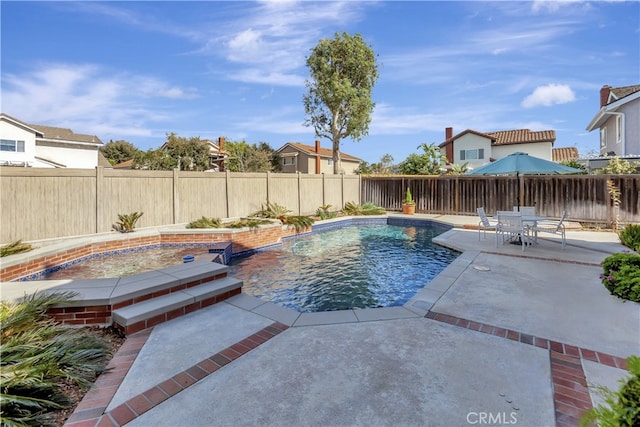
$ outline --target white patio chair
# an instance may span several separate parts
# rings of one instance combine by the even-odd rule
[[[564,210],[559,221],[540,221],[535,224],[531,229],[536,235],[539,233],[545,233],[557,235],[561,235],[562,246],[563,250],[566,246],[566,236],[564,222],[568,216],[568,211]]]
[[[484,237],[486,238],[486,230],[491,230],[496,231],[497,227],[497,220],[488,218],[484,209],[484,207],[477,208],[477,213],[480,219],[478,226],[478,240],[480,240],[481,233],[484,233]]]
[[[526,245],[530,244],[528,234],[528,227],[522,222],[522,215],[520,212],[506,211],[497,211],[498,223],[496,233],[496,247],[498,247],[498,237],[500,235],[503,245],[505,241],[512,242],[519,242],[524,252]]]

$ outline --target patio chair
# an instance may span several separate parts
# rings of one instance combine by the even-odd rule
[[[525,250],[526,245],[530,244],[528,236],[528,227],[523,223],[521,212],[505,211],[498,211],[497,213],[498,221],[496,233],[496,247],[498,247],[498,237],[500,235],[503,245],[505,241],[512,242],[516,242],[520,243],[523,251]]]
[[[486,230],[492,230],[496,231],[497,227],[497,221],[494,219],[489,219],[486,214],[484,207],[477,208],[477,213],[480,219],[478,226],[478,240],[480,240],[481,233],[484,232],[484,236],[486,239]]]
[[[536,237],[538,233],[545,233],[557,235],[561,235],[562,246],[563,250],[566,246],[566,236],[564,222],[568,215],[568,211],[564,210],[559,221],[541,221],[536,223],[531,229],[536,235]]]

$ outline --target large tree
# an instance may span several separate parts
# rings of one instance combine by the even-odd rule
[[[177,136],[174,132],[167,134],[167,140],[163,147],[166,153],[173,159],[177,161],[177,165],[180,170],[189,170],[204,171],[210,168],[209,161],[209,147],[201,141],[199,137],[186,138]]]
[[[115,141],[111,140],[106,144],[100,148],[100,150],[104,156],[111,164],[111,165],[115,165],[134,158],[135,155],[138,150],[134,145],[129,142],[122,140]]]
[[[343,32],[340,36],[337,32],[334,39],[322,39],[311,51],[306,63],[310,71],[311,79],[305,82],[309,92],[302,97],[307,118],[304,125],[314,127],[317,136],[332,141],[334,174],[341,173],[340,141],[348,137],[357,141],[368,134],[371,113],[375,105],[371,96],[373,87],[378,77],[376,56],[371,48],[367,45],[359,34],[352,36]]]

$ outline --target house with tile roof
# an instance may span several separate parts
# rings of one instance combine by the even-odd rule
[[[590,132],[598,129],[600,134],[600,155],[627,157],[640,155],[640,85],[636,85],[620,87],[612,87],[605,84],[600,90],[600,109],[585,129]]]
[[[97,136],[74,133],[71,129],[25,123],[4,113],[0,113],[0,166],[38,167],[47,168],[69,168],[92,169],[99,165],[99,148],[104,144]]]
[[[557,162],[569,161],[574,160],[579,160],[579,153],[577,147],[561,147],[559,148],[552,148],[552,161]]]
[[[309,174],[333,174],[333,150],[321,147],[320,142],[316,140],[314,146],[293,142],[289,142],[285,144],[275,152],[281,157],[282,173],[295,173],[297,172]],[[343,152],[340,152],[342,168],[344,174],[354,174],[362,159],[356,157]]]
[[[461,165],[467,163],[470,168],[476,168],[495,160],[499,159],[516,152],[525,152],[533,156],[552,161],[552,149],[556,139],[555,130],[532,131],[528,129],[509,130],[485,133],[467,129],[455,135],[453,133],[453,128],[449,127],[445,130],[445,141],[439,144],[439,148],[445,155],[449,163]]]

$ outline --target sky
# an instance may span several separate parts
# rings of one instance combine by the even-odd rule
[[[3,0],[0,4],[1,34],[1,112],[27,123],[69,128],[76,133],[96,135],[105,143],[123,139],[144,150],[159,148],[171,131],[181,137],[217,140],[219,136],[252,144],[265,141],[276,150],[289,141],[313,145],[316,138],[313,127],[304,127],[306,117],[302,100],[310,75],[305,61],[320,40],[334,38],[337,33],[360,34],[377,56],[379,77],[372,92],[374,107],[367,135],[358,140],[344,139],[340,150],[373,164],[389,153],[396,163],[419,151],[418,145],[444,142],[446,127],[452,127],[454,135],[470,128],[481,133],[515,129],[556,130],[555,147],[577,147],[581,156],[597,153],[600,135],[585,130],[599,109],[599,90],[604,84],[616,87],[640,84],[640,1],[352,1],[124,1],[44,2]],[[321,140],[322,147],[331,148],[329,140]]]

